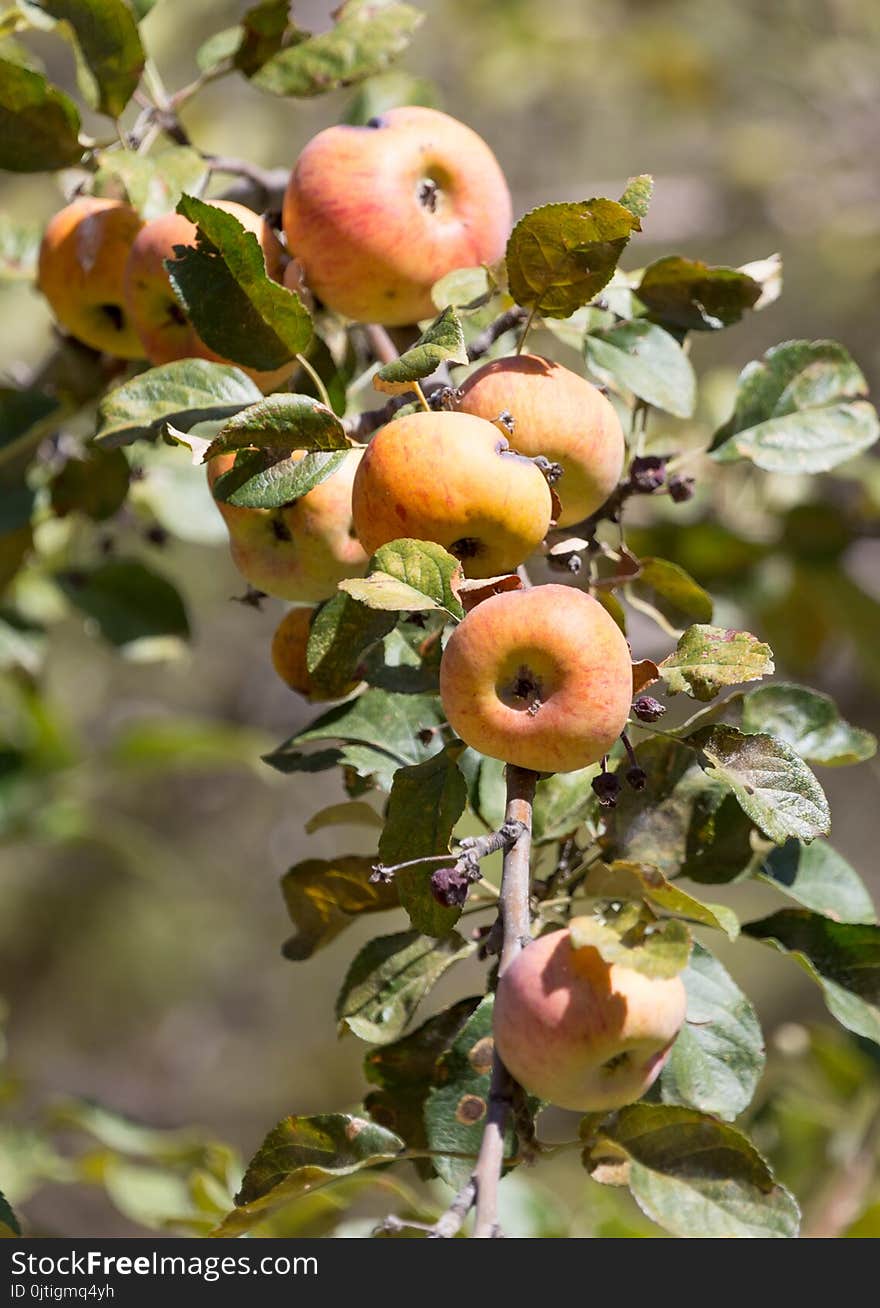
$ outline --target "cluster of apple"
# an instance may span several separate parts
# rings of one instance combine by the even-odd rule
[[[271,654],[281,678],[308,698],[315,694],[305,659],[314,606],[329,598],[343,579],[362,574],[370,554],[401,537],[436,542],[458,558],[467,577],[485,579],[513,573],[542,543],[552,522],[570,527],[599,510],[620,482],[626,445],[615,409],[598,389],[562,366],[529,354],[491,360],[470,375],[445,408],[393,418],[362,448],[352,448],[332,475],[290,505],[268,511],[217,503],[229,530],[233,561],[252,587],[295,604],[277,629]],[[341,126],[322,132],[305,148],[291,175],[283,207],[284,246],[267,221],[238,204],[224,204],[261,243],[267,273],[278,281],[303,277],[312,295],[330,311],[358,322],[397,327],[434,316],[431,287],[453,269],[499,262],[511,225],[511,201],[503,174],[489,147],[467,127],[432,109],[400,107],[361,127]],[[632,662],[626,639],[602,605],[581,590],[550,584],[492,594],[472,609],[448,639],[441,662],[440,694],[450,725],[465,742],[481,753],[538,773],[573,772],[604,758],[624,729],[632,699]],[[684,989],[679,979],[658,981],[604,962],[594,948],[573,948],[568,932],[555,932],[532,943],[500,979],[495,1031],[501,1057],[526,1090],[564,1106],[585,1110],[616,1107],[637,1097],[655,1080],[684,1017]],[[143,223],[132,208],[116,200],[80,197],[51,219],[40,257],[40,284],[62,326],[88,344],[118,356],[164,363],[188,357],[219,359],[197,336],[172,290],[164,262],[196,239],[196,228],[177,213]],[[557,506],[544,473],[548,459],[563,469]],[[234,452],[210,460],[211,484],[234,463]],[[251,374],[267,392],[284,380],[282,374]]]

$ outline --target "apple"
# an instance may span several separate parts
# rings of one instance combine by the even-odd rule
[[[490,423],[471,415],[447,412],[417,412],[393,420],[375,434],[358,469],[353,492],[353,513],[357,534],[370,554],[389,541],[404,537],[436,542],[460,559],[467,576],[479,578],[512,572],[540,544],[550,525],[553,502],[546,481],[534,463],[510,451],[505,436]]]
[[[333,596],[340,580],[362,574],[368,557],[353,531],[350,494],[361,451],[352,449],[335,472],[295,502],[273,510],[238,507],[214,500],[228,527],[232,560],[244,578],[258,590],[289,601],[315,603]],[[213,457],[207,467],[210,486],[234,464],[234,452]],[[305,452],[297,450],[292,457],[301,458]]]
[[[271,656],[274,668],[280,678],[290,688],[312,702],[319,702],[327,698],[315,686],[307,666],[306,655],[311,626],[316,612],[315,606],[292,608],[282,619],[273,636],[271,647]],[[359,682],[354,679],[337,698],[343,698],[356,688]]]
[[[283,225],[290,252],[302,263],[310,290],[330,309],[357,321],[402,326],[436,314],[430,292],[434,282],[456,268],[496,262],[503,257],[513,217],[509,192],[497,160],[485,142],[467,126],[434,109],[414,106],[390,109],[363,126],[339,125],[322,131],[306,146],[294,167],[283,203]]]
[[[632,699],[632,665],[628,645],[620,629],[598,601],[573,587],[551,584],[493,595],[473,608],[453,632],[442,655],[439,690],[446,715],[456,735],[481,754],[542,773],[575,771],[596,762],[609,751],[625,727]]]
[[[503,1064],[526,1091],[557,1106],[581,1112],[611,1111],[639,1099],[658,1078],[686,1016],[686,990],[680,977],[654,979],[626,966],[607,963],[594,947],[575,948],[568,929],[549,932],[528,944],[504,972],[498,983],[493,1018],[495,1044]]]
[[[37,283],[59,324],[74,337],[95,349],[126,359],[144,358],[144,350],[125,305],[123,272],[127,256],[142,226],[142,220],[134,209],[121,201],[84,195],[63,208],[49,220],[40,248]]]
[[[142,343],[141,351],[154,366],[193,357],[224,363],[232,362],[212,351],[200,338],[173,292],[164,261],[175,257],[175,246],[195,246],[197,227],[181,214],[171,211],[144,224],[133,244],[125,268],[125,300],[129,314]],[[249,231],[256,235],[263,251],[267,274],[279,283],[283,278],[285,255],[280,241],[264,218],[242,205],[231,201],[211,201],[215,206],[233,215]],[[295,366],[294,360],[279,369],[265,372],[238,365],[266,391],[271,391],[289,376]]]
[[[493,421],[505,410],[513,416],[515,425],[510,440],[514,449],[533,457],[541,454],[562,466],[564,474],[556,488],[563,506],[557,524],[564,528],[587,518],[606,501],[620,480],[626,452],[623,430],[614,408],[601,391],[584,378],[557,363],[531,354],[491,360],[468,377],[461,387],[459,410]]]

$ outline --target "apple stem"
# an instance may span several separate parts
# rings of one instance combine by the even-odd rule
[[[517,346],[516,353],[517,356],[521,355],[523,349],[537,312],[537,304],[532,306],[525,323],[524,327]]]
[[[430,406],[422,388],[418,381],[413,382],[413,388],[416,394],[419,403],[422,409],[426,412],[431,412]]]
[[[535,772],[508,764],[505,825],[519,824],[519,835],[505,852],[500,893],[500,916],[503,932],[499,976],[503,974],[530,939],[530,859],[533,803],[538,776]],[[496,1051],[493,1056],[488,1114],[473,1178],[476,1188],[476,1210],[474,1238],[495,1238],[500,1234],[498,1223],[498,1190],[504,1163],[504,1139],[507,1122],[511,1114],[515,1084]]]

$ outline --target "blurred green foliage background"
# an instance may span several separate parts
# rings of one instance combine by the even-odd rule
[[[332,1000],[350,957],[375,926],[356,927],[306,965],[284,962],[279,949],[288,931],[277,878],[302,856],[366,851],[362,831],[303,833],[305,819],[336,797],[336,779],[278,776],[259,763],[259,754],[307,720],[309,709],[274,678],[267,649],[282,606],[267,600],[261,612],[229,601],[244,589],[227,558],[224,531],[199,478],[177,451],[137,451],[136,511],[106,525],[106,538],[176,580],[189,607],[191,643],[126,661],[91,635],[39,577],[23,580],[29,612],[53,623],[40,683],[9,677],[0,690],[6,748],[27,761],[1,789],[0,991],[9,1003],[4,1187],[37,1231],[64,1235],[125,1234],[165,1220],[191,1167],[219,1187],[235,1160],[217,1147],[165,1135],[122,1143],[147,1163],[127,1179],[108,1173],[108,1127],[92,1124],[83,1176],[107,1186],[51,1184],[71,1177],[69,1165],[46,1144],[43,1112],[61,1096],[83,1096],[161,1129],[195,1125],[247,1155],[281,1115],[345,1108],[361,1098],[363,1046],[333,1031]],[[657,453],[672,436],[698,448],[727,414],[737,371],[777,340],[831,336],[847,345],[877,390],[880,374],[877,308],[880,271],[880,8],[870,0],[595,0],[421,0],[428,18],[400,66],[428,82],[421,92],[477,129],[494,147],[510,180],[517,214],[543,201],[619,194],[628,175],[653,172],[656,200],[625,267],[671,252],[732,265],[782,252],[785,292],[773,308],[724,333],[700,333],[692,356],[704,383],[700,411],[686,428],[655,416],[648,434]],[[641,548],[678,561],[719,599],[717,621],[746,626],[773,644],[781,671],[831,691],[850,721],[880,727],[880,463],[868,455],[829,478],[774,477],[739,466],[700,483],[695,501],[668,514],[652,505],[638,532]],[[758,1003],[774,1055],[759,1116],[766,1146],[787,1179],[820,1202],[826,1173],[858,1153],[859,1125],[879,1094],[871,1062],[841,1037],[809,1039],[799,1025],[821,1018],[818,991],[756,945],[741,943],[731,969]],[[210,87],[183,111],[187,129],[203,149],[287,168],[314,132],[345,115],[358,90],[307,102],[273,99],[235,77]],[[649,1226],[587,1183],[572,1154],[509,1187],[511,1234],[649,1234]],[[199,42],[237,20],[245,5],[224,0],[159,0],[143,25],[145,38],[170,89],[191,81]],[[822,776],[835,812],[835,843],[878,893],[876,814],[880,773],[873,764]],[[0,290],[4,372],[19,380],[49,349],[50,313],[23,282]],[[61,203],[55,179],[4,176],[0,205],[11,218],[48,217]],[[32,43],[57,83],[74,86],[73,61],[62,43],[38,36]],[[76,555],[79,528],[66,522],[40,549]],[[330,5],[298,3],[295,17],[306,28],[326,27]],[[62,1146],[85,1125],[73,1110],[54,1119]],[[439,987],[436,1002],[469,991],[464,968]],[[663,650],[655,632],[635,630],[637,657]],[[39,640],[22,633],[12,658],[37,661]],[[160,545],[145,534],[155,521],[173,533]],[[770,893],[752,889],[754,912],[769,911]],[[550,1132],[568,1139],[573,1124],[559,1116]]]

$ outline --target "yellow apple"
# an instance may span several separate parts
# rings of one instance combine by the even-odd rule
[[[39,253],[38,286],[48,301],[59,324],[74,337],[95,349],[126,359],[144,358],[144,350],[125,305],[123,271],[128,254],[142,226],[141,218],[132,207],[116,200],[83,195],[53,215],[46,228]]]
[[[632,665],[628,644],[615,622],[595,599],[572,587],[550,584],[493,595],[473,608],[453,632],[444,651],[440,671],[440,694],[450,725],[465,743],[484,755],[539,772],[569,772],[586,767],[607,754],[625,727],[632,698]]]
[[[659,1076],[686,1015],[686,992],[680,977],[657,979],[618,964],[608,964],[594,947],[574,948],[568,928],[546,934],[526,946],[500,978],[494,1008],[494,1034],[497,1051],[508,1071],[528,1092],[559,1107],[582,1112],[611,1111],[639,1099]]]
[[[504,254],[512,217],[510,195],[498,162],[486,143],[466,125],[430,107],[394,107],[364,126],[338,125],[321,132],[304,148],[292,173],[284,201],[283,224],[290,252],[302,263],[310,290],[333,311],[358,321],[398,326],[435,316],[430,291],[434,282],[455,268],[497,262]]]
[[[557,363],[532,355],[521,355],[489,361],[466,379],[461,388],[460,410],[494,422],[502,411],[510,412],[515,422],[510,444],[521,453],[531,456],[543,455],[561,465],[564,474],[556,487],[563,508],[557,523],[564,528],[585,519],[606,501],[620,480],[625,456],[624,432],[613,406],[601,391],[584,378]]]
[[[228,527],[232,559],[242,576],[256,589],[288,601],[314,603],[331,597],[342,579],[363,574],[367,557],[353,529],[350,492],[362,451],[350,450],[338,470],[294,503],[272,510],[238,507],[214,500]],[[207,466],[210,486],[234,463],[234,453],[215,456]],[[291,457],[302,458],[304,451],[298,451]]]
[[[421,412],[394,419],[372,437],[354,482],[353,509],[356,531],[368,553],[395,539],[406,537],[436,542],[460,559],[468,577],[490,577],[515,570],[543,539],[551,522],[552,499],[543,475],[532,462],[511,452],[504,436],[492,424],[470,415],[446,412]]]

